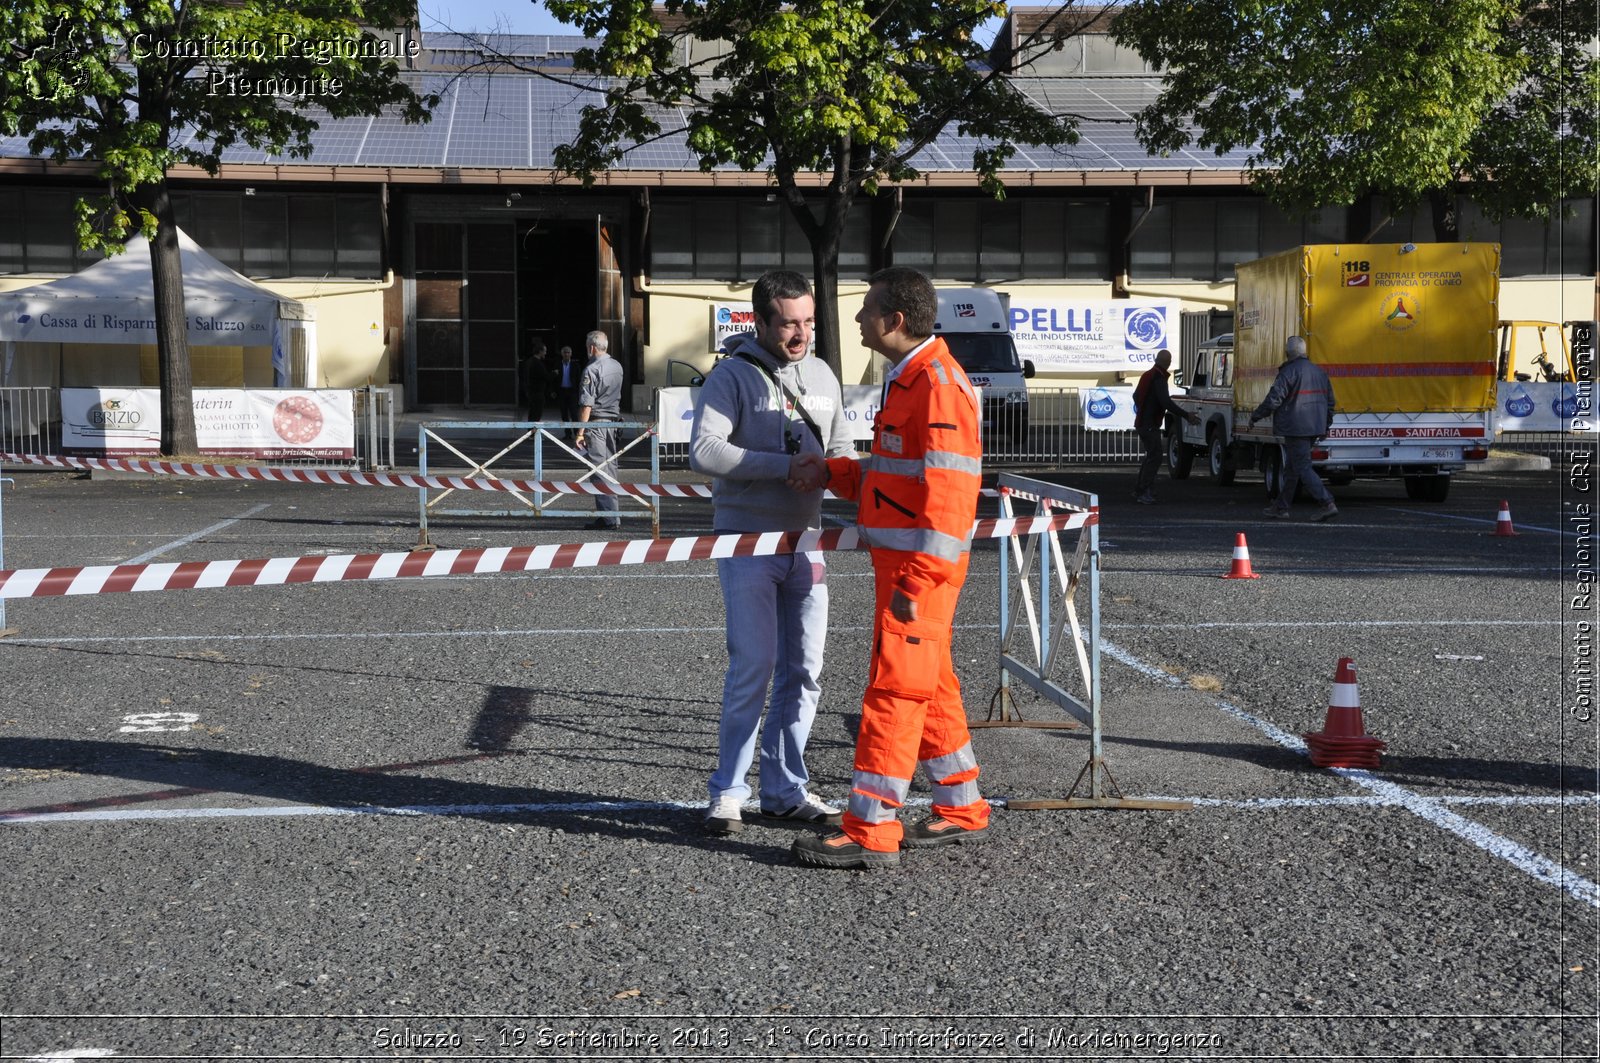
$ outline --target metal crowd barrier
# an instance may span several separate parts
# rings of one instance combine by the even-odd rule
[[[1026,431],[1019,435],[1006,430],[1006,426],[987,425],[982,432],[985,463],[991,465],[1015,464],[1038,468],[1059,467],[1075,464],[1106,464],[1137,463],[1142,457],[1142,445],[1133,430],[1104,430],[1088,428],[1083,414],[1080,388],[1030,390],[1029,415]],[[687,464],[687,443],[662,444],[660,457],[667,462]],[[865,450],[866,442],[857,444]]]
[[[547,466],[580,470],[574,482],[617,483],[623,459],[631,453],[649,451],[649,484],[660,485],[660,454],[655,424],[631,421],[573,422],[442,421],[419,423],[417,453],[419,473],[461,475],[545,481]],[[419,547],[429,547],[429,513],[456,516],[592,516],[592,495],[511,490],[493,493],[493,500],[514,499],[518,508],[445,508],[443,504],[456,493],[453,488],[435,491],[419,488]],[[617,453],[602,465],[592,461],[563,437],[564,432],[581,428],[611,428],[619,431]],[[618,493],[618,518],[649,515],[653,537],[660,537],[660,499]],[[630,440],[625,437],[629,429],[638,433]],[[630,513],[631,506],[645,512]]]
[[[1000,518],[1053,516],[1069,512],[1082,518],[1069,558],[1062,545],[1068,531],[1037,533],[1000,540],[1000,683],[992,698],[988,718],[971,727],[1075,727],[1071,721],[1030,721],[1017,713],[1010,684],[1015,679],[1089,728],[1090,755],[1064,798],[1008,799],[1007,807],[1017,809],[1190,809],[1190,802],[1123,798],[1103,757],[1102,726],[1098,498],[1093,494],[1003,472],[998,480]],[[1033,512],[1017,514],[1016,503],[1031,506]]]
[[[58,451],[61,418],[59,392],[55,387],[0,387],[0,450],[10,453],[54,453]]]
[[[60,451],[61,417],[59,390],[54,387],[2,387],[0,391],[0,451],[9,453],[54,454]],[[387,387],[367,386],[352,389],[355,435],[353,465],[367,471],[381,471],[395,467],[395,439],[393,394]],[[275,463],[286,465],[314,465],[345,464],[324,459],[303,459],[285,458]]]

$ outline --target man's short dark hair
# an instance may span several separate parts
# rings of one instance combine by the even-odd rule
[[[907,267],[889,267],[873,273],[868,279],[870,285],[881,286],[878,304],[880,310],[885,313],[900,312],[904,317],[906,333],[911,337],[922,338],[932,335],[937,317],[937,294],[932,282],[917,270]]]
[[[763,274],[756,282],[752,294],[752,308],[763,323],[770,324],[776,301],[814,295],[811,286],[803,274],[788,270],[774,270]]]

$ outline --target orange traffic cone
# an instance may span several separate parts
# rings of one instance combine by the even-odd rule
[[[1509,502],[1501,501],[1495,530],[1490,534],[1495,537],[1514,537],[1519,534],[1514,530],[1509,510]]]
[[[1231,568],[1229,572],[1220,577],[1224,579],[1258,579],[1260,575],[1253,573],[1245,533],[1237,533],[1236,544],[1233,551]]]
[[[1365,734],[1354,665],[1351,658],[1345,657],[1338,661],[1332,694],[1322,731],[1303,735],[1310,750],[1310,761],[1317,767],[1376,768],[1380,751],[1387,746],[1384,742]]]

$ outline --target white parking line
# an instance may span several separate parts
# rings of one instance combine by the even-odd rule
[[[1497,833],[1448,809],[1441,800],[1422,796],[1361,769],[1334,768],[1330,770],[1371,791],[1387,803],[1399,806],[1430,823],[1462,838],[1509,863],[1537,880],[1559,887],[1577,899],[1600,909],[1600,885]],[[1303,740],[1225,701],[1218,700],[1216,704],[1220,709],[1255,728],[1285,748],[1302,753],[1307,749]],[[1102,652],[1146,676],[1170,686],[1184,687],[1182,680],[1102,640]]]
[[[1395,512],[1417,515],[1431,516],[1442,519],[1494,526],[1498,524],[1498,517],[1492,519],[1474,518],[1450,514],[1421,510],[1416,510],[1399,507],[1386,507]],[[1552,534],[1561,534],[1561,529],[1522,524],[1513,520],[1513,528],[1518,532],[1528,531]]]
[[[269,508],[271,504],[264,503],[254,506],[238,516],[219,522],[192,534],[173,541],[123,562],[129,565],[143,564],[170,551],[249,518]]]

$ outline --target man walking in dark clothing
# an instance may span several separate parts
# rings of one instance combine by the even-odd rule
[[[1283,438],[1284,457],[1278,496],[1264,511],[1265,515],[1276,518],[1287,516],[1298,486],[1302,485],[1319,506],[1311,520],[1325,521],[1338,513],[1333,497],[1314,470],[1311,459],[1312,443],[1328,433],[1332,422],[1334,399],[1331,382],[1326,372],[1309,360],[1306,340],[1294,334],[1285,340],[1285,359],[1266,398],[1249,416],[1250,426],[1271,415],[1274,434]]]
[[[1154,504],[1156,500],[1152,491],[1157,472],[1167,452],[1162,436],[1162,425],[1169,412],[1193,424],[1199,422],[1199,415],[1185,410],[1170,397],[1168,382],[1172,356],[1170,350],[1162,349],[1157,355],[1153,366],[1142,375],[1134,391],[1135,428],[1146,451],[1140,465],[1133,498],[1140,504]]]

